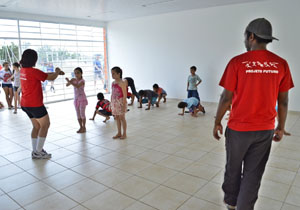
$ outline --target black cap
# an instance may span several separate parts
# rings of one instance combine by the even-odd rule
[[[272,36],[272,26],[270,22],[264,18],[257,18],[249,23],[246,29],[246,31],[248,31],[255,34],[257,36],[263,39],[270,40],[278,40],[278,39]]]

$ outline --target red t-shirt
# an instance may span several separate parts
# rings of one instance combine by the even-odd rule
[[[228,123],[228,127],[233,130],[240,131],[247,131],[270,130],[274,129],[276,113],[275,107],[279,92],[286,92],[294,86],[288,64],[286,61],[270,51],[264,50],[255,50],[240,55],[233,58],[228,64],[220,82],[220,86],[224,87],[225,89],[233,92],[232,107]]]
[[[101,101],[100,100],[97,102],[96,109],[98,110],[100,107],[104,110],[108,112],[113,112],[111,111],[110,102],[107,100],[105,99]]]
[[[46,80],[48,75],[45,73],[35,68],[21,68],[20,74],[20,78],[22,90],[21,105],[23,107],[38,107],[43,106],[43,95],[41,81],[45,81]]]

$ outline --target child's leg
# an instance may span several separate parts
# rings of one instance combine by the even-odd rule
[[[157,107],[159,107],[159,104],[162,98],[162,94],[160,94],[158,98],[157,104],[156,102]]]
[[[9,93],[8,87],[3,87],[3,89],[5,93],[7,104],[8,104],[8,108],[12,107],[10,106],[10,102]]]
[[[163,95],[164,100],[163,103],[166,103],[166,94]]]
[[[43,148],[45,142],[49,127],[50,127],[50,121],[49,116],[48,114],[43,117],[35,120],[39,121],[38,122],[40,126],[38,137],[37,151],[40,152],[44,149]]]
[[[40,128],[41,128],[39,123],[35,118],[31,118],[31,121],[33,126],[31,134],[32,147],[32,151],[36,152],[37,150],[38,136]]]
[[[120,119],[123,129],[123,135],[119,138],[122,139],[126,139],[127,137],[127,123],[125,118],[125,114],[121,115],[120,114]]]
[[[200,99],[199,94],[197,90],[194,90],[193,93],[193,97],[197,98],[200,102]]]
[[[82,120],[80,114],[80,106],[78,105],[76,105],[75,108],[77,116],[78,122],[80,126],[80,128],[77,132],[77,133],[81,132],[82,128]]]
[[[86,132],[86,126],[85,128],[86,122],[86,117],[85,113],[86,105],[81,105],[80,108],[80,113],[82,121],[82,132]]]
[[[15,107],[14,108],[15,112],[13,113],[17,113],[18,103],[18,93],[16,90],[14,93],[14,103]]]
[[[114,139],[120,138],[122,136],[121,133],[121,125],[120,116],[118,115],[116,115],[115,118],[116,119],[118,132],[113,138]]]
[[[109,115],[105,115],[103,110],[99,110],[101,111],[97,111],[97,115],[98,114],[101,116],[105,117],[105,120],[103,121],[104,123],[110,119],[110,116]],[[103,111],[103,113],[100,112]]]
[[[13,92],[13,88],[8,88],[9,92],[10,108],[11,106],[12,108],[12,103],[14,96]]]

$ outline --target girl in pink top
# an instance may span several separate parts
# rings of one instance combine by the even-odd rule
[[[122,72],[121,68],[117,67],[113,67],[111,71],[112,77],[115,80],[112,84],[111,106],[112,110],[112,115],[114,115],[117,122],[118,132],[113,138],[114,139],[118,139],[118,138],[122,139],[126,139],[127,137],[126,133],[127,127],[127,123],[125,118],[125,114],[127,110],[127,89],[126,84],[122,79]],[[123,135],[121,132],[121,127],[123,127]]]
[[[67,82],[66,86],[72,85],[73,87],[74,85],[74,105],[76,110],[78,122],[79,122],[80,128],[77,132],[78,133],[85,133],[86,131],[86,126],[85,128],[86,122],[85,110],[88,103],[84,89],[85,82],[82,76],[83,73],[81,68],[79,67],[78,67],[74,69],[75,77],[70,80],[67,78],[66,77]]]

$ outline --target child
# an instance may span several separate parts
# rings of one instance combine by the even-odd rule
[[[98,93],[97,95],[98,101],[96,107],[96,109],[92,118],[90,118],[90,120],[94,120],[97,113],[98,114],[102,116],[105,117],[104,123],[110,119],[110,116],[112,116],[111,110],[110,103],[108,100],[104,99],[104,97],[103,93]],[[99,110],[97,110],[101,107],[103,109]]]
[[[3,66],[4,69],[0,71],[0,80],[4,80],[2,82],[2,87],[4,91],[6,96],[6,100],[8,105],[8,108],[11,109],[13,108],[12,104],[13,96],[13,87],[12,82],[8,79],[11,78],[13,74],[12,73],[9,67],[9,63],[4,61]]]
[[[185,107],[187,107],[192,116],[197,117],[197,113],[200,111],[204,113],[205,113],[204,107],[200,104],[200,102],[197,98],[193,97],[192,97],[185,99],[181,102],[178,104],[178,108],[181,108],[183,112],[178,114],[184,116]]]
[[[124,79],[125,83],[126,82],[127,87],[127,91],[128,93],[128,88],[129,86],[132,92],[132,94],[130,94],[131,99],[131,103],[127,105],[130,106],[133,104],[135,97],[136,96],[139,101],[139,96],[137,92],[135,86],[134,81],[131,77],[127,77],[125,78]],[[127,99],[129,96],[130,95],[127,95]]]
[[[48,154],[43,148],[46,138],[50,124],[49,116],[45,107],[43,103],[43,94],[42,90],[41,81],[50,80],[54,80],[60,75],[64,75],[64,72],[57,68],[55,69],[55,73],[47,74],[38,69],[33,68],[38,60],[38,56],[37,52],[31,49],[28,49],[23,52],[22,57],[20,63],[22,67],[20,71],[20,78],[22,90],[21,109],[27,114],[30,119],[32,123],[33,127],[31,134],[32,144],[32,159],[47,159],[51,158],[51,154]]]
[[[193,67],[190,67],[190,71],[191,75],[189,75],[188,79],[187,88],[188,94],[188,98],[193,97],[197,98],[200,102],[200,98],[198,92],[197,87],[202,81],[198,75],[196,74],[195,73],[197,69],[195,66],[191,66]]]
[[[111,69],[112,79],[113,77],[114,81],[112,84],[112,88],[111,103],[112,113],[115,118],[117,122],[118,133],[112,138],[114,139],[126,139],[127,137],[126,131],[127,129],[127,123],[125,118],[125,114],[127,110],[127,85],[122,79],[122,69],[119,67],[114,67]],[[121,132],[121,127],[123,127],[123,135]]]
[[[81,68],[79,67],[78,67],[74,69],[75,78],[72,78],[70,81],[67,77],[66,79],[67,83],[66,86],[68,86],[72,85],[74,88],[74,103],[77,115],[77,117],[80,127],[77,133],[85,133],[86,131],[86,126],[85,128],[86,122],[85,110],[88,103],[84,89],[85,82],[82,76],[83,72]]]
[[[162,88],[157,85],[159,84],[154,84],[153,87],[153,91],[158,94],[158,102],[156,104],[158,108],[159,106],[160,101],[163,97],[164,99],[163,103],[167,102],[166,101],[166,98],[167,94],[165,90]]]
[[[14,84],[13,88],[14,92],[14,111],[15,109],[14,114],[17,114],[17,109],[20,105],[20,93],[21,89],[20,80],[20,64],[16,62],[14,63],[13,64],[13,74],[10,78],[9,80],[14,80]]]
[[[148,103],[148,108],[144,109],[146,110],[150,110],[150,106],[155,104],[158,96],[158,94],[151,90],[140,90],[139,93],[139,98],[140,106],[137,108],[142,108],[142,104],[145,100],[146,103]],[[158,108],[158,104],[156,104],[157,106]]]

